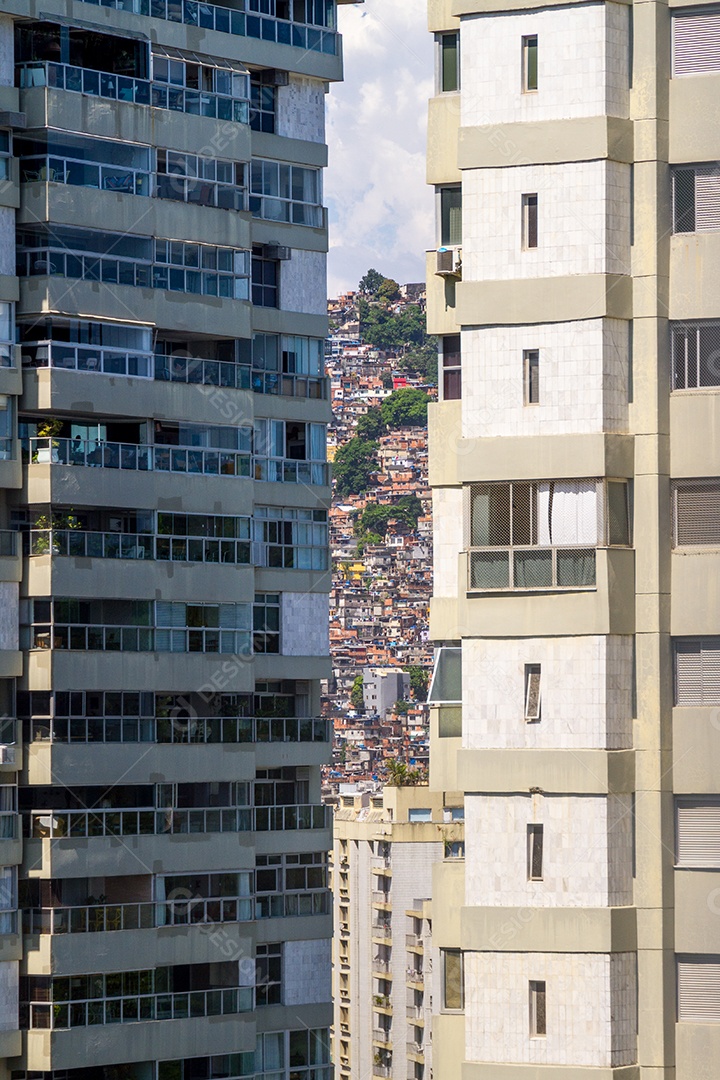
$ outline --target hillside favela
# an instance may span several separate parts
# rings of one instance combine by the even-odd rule
[[[720,1080],[720,0],[0,0],[0,1080]]]

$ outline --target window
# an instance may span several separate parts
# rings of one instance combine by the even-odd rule
[[[265,71],[252,73],[250,87],[250,126],[253,131],[275,133],[276,103],[276,89],[273,83],[274,77],[274,70]]]
[[[149,147],[136,144],[100,139],[51,130],[44,134],[38,133],[30,138],[20,138],[15,141],[16,154],[21,158],[21,178],[22,182],[43,181],[89,187],[122,193],[150,196],[151,151]]]
[[[530,35],[522,37],[522,89],[524,93],[535,92],[538,88],[538,35]]]
[[[269,220],[318,227],[322,224],[321,174],[317,169],[264,160],[254,159],[251,165],[251,191],[249,205],[253,216]]]
[[[460,246],[462,242],[462,187],[442,187],[440,191],[440,246]]]
[[[720,478],[716,479],[709,478],[701,480],[677,482],[672,487],[673,519],[673,542],[675,546],[720,546]]]
[[[524,380],[524,401],[525,405],[539,404],[539,350],[526,350],[523,354]]]
[[[446,335],[442,339],[442,400],[457,400],[461,398],[462,379],[461,364],[461,335]]]
[[[524,194],[522,197],[522,247],[526,250],[534,249],[538,247],[538,194]]]
[[[280,568],[326,570],[328,563],[328,539],[327,510],[310,510],[275,507],[256,507],[253,523],[254,557],[256,565]]]
[[[7,460],[12,458],[12,451],[14,431],[14,398],[8,395],[0,394],[0,460]]]
[[[677,970],[678,1021],[700,1024],[720,1024],[720,955],[703,955],[694,957],[678,957]]]
[[[675,689],[674,702],[675,706],[720,706],[720,637],[693,638],[675,639],[674,646]]]
[[[540,719],[541,711],[541,666],[538,664],[525,664],[525,708],[524,717],[527,722],[536,721]]]
[[[256,1006],[282,1004],[282,944],[257,945],[255,989]]]
[[[673,372],[673,390],[683,390],[720,386],[720,322],[707,322],[683,324],[679,323],[671,324],[671,333]]]
[[[462,647],[447,646],[437,649],[435,657],[435,663],[428,695],[428,702],[432,704],[451,703],[459,703],[462,699]]]
[[[253,651],[257,653],[263,653],[280,654],[280,594],[266,594],[256,593],[253,608]]]
[[[156,193],[158,197],[241,211],[246,210],[246,183],[244,163],[204,157],[159,148],[157,155]]]
[[[706,11],[696,13],[678,13],[672,17],[673,75],[678,76],[700,73],[720,71],[720,15]]]
[[[683,167],[672,170],[673,213],[674,231],[678,233],[687,233],[720,230],[720,164],[714,163],[706,166]]]
[[[264,258],[262,246],[256,244],[253,248],[252,261],[252,303],[257,306],[276,308],[279,306],[279,264],[277,260]]]
[[[431,808],[412,808],[408,810],[408,821],[412,823],[417,823],[432,822],[432,812]]]
[[[458,32],[445,33],[438,36],[439,56],[439,92],[448,93],[457,91],[460,87],[460,37]]]
[[[529,881],[539,881],[543,880],[543,850],[544,828],[543,824],[532,824],[527,826],[527,876]]]
[[[441,951],[442,968],[443,1010],[462,1011],[464,1007],[464,975],[463,956],[461,950],[445,949]]]
[[[9,131],[0,131],[0,180],[6,180],[10,178],[10,159],[12,155],[18,156],[17,150],[11,150],[11,136]]]
[[[546,1014],[546,983],[543,981],[530,981],[529,986],[530,1008],[530,1033],[531,1037],[543,1037],[547,1035]]]
[[[720,802],[717,798],[699,799],[676,799],[676,866],[695,868],[720,869]]]

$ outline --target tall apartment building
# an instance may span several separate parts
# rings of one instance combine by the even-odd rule
[[[720,121],[714,104],[720,87],[720,5],[692,8],[680,4],[487,0],[432,0],[429,26],[437,38],[437,90],[430,104],[428,175],[437,192],[437,250],[428,254],[429,331],[442,337],[442,401],[432,409],[430,469],[434,495],[436,571],[430,635],[440,645],[433,691],[431,786],[465,792],[466,862],[440,868],[433,900],[433,935],[445,959],[445,993],[434,1020],[434,1073],[444,1079],[688,1080],[715,1077],[720,1046],[719,819],[720,459],[713,435],[720,415],[718,337]]]
[[[246,1077],[329,1079],[331,913],[326,869],[331,830],[320,800],[320,766],[329,753],[328,730],[319,716],[319,680],[328,674],[326,425],[331,414],[325,372],[327,223],[322,201],[325,91],[343,73],[335,0],[228,0],[232,6],[177,0],[0,0],[0,706],[3,716],[0,800],[0,1076],[17,1080],[179,1080]]]
[[[333,948],[334,1054],[336,1080],[363,1080],[389,1078],[396,1080],[428,1080],[433,1075],[431,1029],[436,972],[429,898],[436,867],[462,859],[464,830],[461,799],[444,799],[426,786],[400,788],[387,786],[380,796],[342,794],[335,814],[332,880],[335,920]]]

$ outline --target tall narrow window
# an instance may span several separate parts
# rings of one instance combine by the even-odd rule
[[[442,338],[442,372],[443,400],[457,400],[461,398],[461,335],[447,335]]]
[[[546,985],[545,981],[536,981],[532,980],[529,985],[530,1007],[530,1035],[533,1037],[543,1037],[547,1035],[546,1014]]]
[[[523,355],[524,367],[524,404],[530,405],[539,403],[539,350],[526,350]]]
[[[525,250],[538,248],[538,195],[534,193],[532,194],[524,194],[522,197],[522,245]]]
[[[442,187],[440,191],[440,219],[441,223],[440,236],[441,245],[458,246],[462,244],[462,189],[458,187]]]
[[[464,976],[462,951],[453,949],[447,949],[441,951],[443,967],[442,971],[443,983],[443,1009],[459,1011],[464,1008]]]
[[[439,41],[440,56],[439,54],[440,69],[439,88],[442,93],[456,92],[460,86],[460,72],[459,63],[460,59],[459,44],[459,32],[440,34]]]
[[[538,664],[525,664],[525,720],[529,722],[540,720],[541,704],[541,666]]]
[[[537,91],[538,87],[538,35],[530,35],[522,37],[522,88],[524,93],[533,92]]]
[[[528,880],[533,881],[541,881],[543,878],[543,856],[544,826],[541,824],[528,825],[527,834],[527,872]]]

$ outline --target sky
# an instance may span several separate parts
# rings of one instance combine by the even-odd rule
[[[426,4],[421,0],[367,0],[364,4],[339,6],[339,27],[344,39],[345,83],[332,85],[327,99],[330,164],[325,176],[325,200],[329,208],[330,246],[328,273],[328,296],[356,288],[361,277],[371,266],[402,284],[425,280],[425,252],[433,243],[433,190],[425,185],[425,153],[428,99],[433,91],[433,40],[426,27]]]

